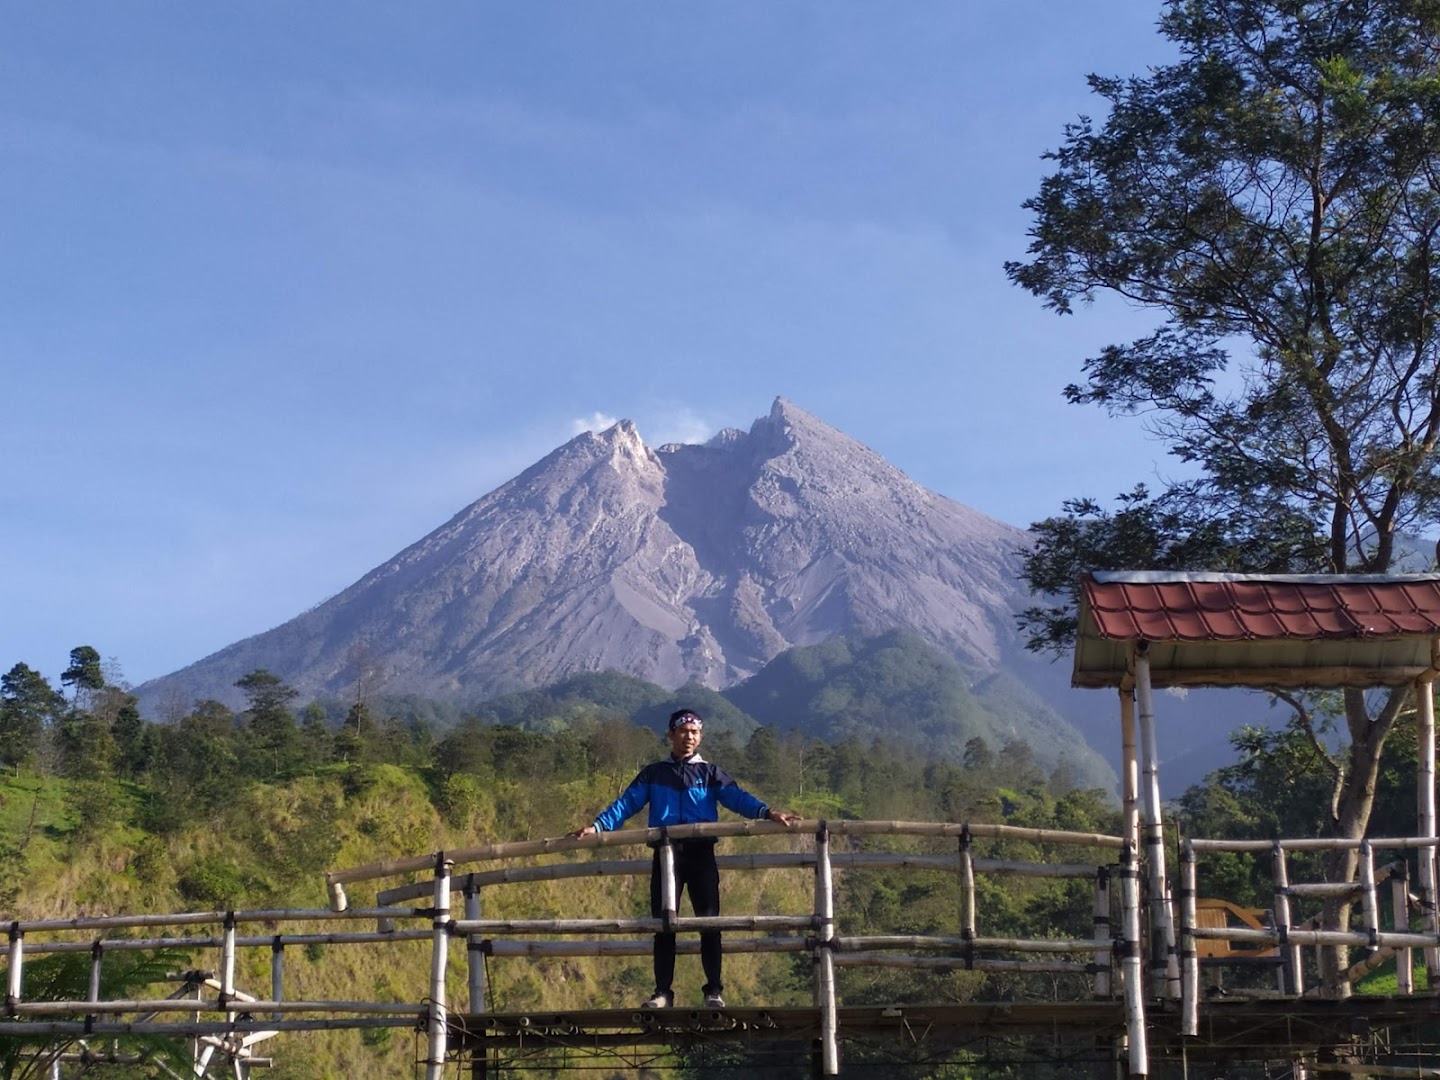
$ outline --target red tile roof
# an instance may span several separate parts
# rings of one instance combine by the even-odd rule
[[[1440,575],[1378,576],[1265,576],[1148,572],[1099,572],[1082,576],[1083,607],[1094,624],[1088,630],[1100,639],[1163,642],[1207,642],[1349,639],[1426,636],[1440,636]]]

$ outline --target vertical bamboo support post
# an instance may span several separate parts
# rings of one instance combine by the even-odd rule
[[[1111,976],[1113,947],[1110,912],[1111,906],[1109,881],[1111,872],[1107,866],[1097,867],[1096,878],[1093,923],[1093,930],[1096,946],[1093,958],[1094,969],[1093,991],[1095,998],[1108,998],[1112,995]]]
[[[467,938],[467,978],[470,1014],[477,1015],[485,1013],[485,969],[484,965],[486,946],[482,935],[474,934]],[[483,916],[478,884],[467,883],[464,892],[465,917],[468,922],[478,920]]]
[[[88,1003],[98,1003],[100,999],[102,974],[103,954],[104,950],[100,940],[96,940],[92,945],[87,998]],[[86,1020],[93,1021],[94,1017],[92,1013]]]
[[[191,1040],[192,1058],[192,1072],[197,1077],[204,1077],[206,1068],[214,1048],[213,1044],[206,1046],[197,1038]],[[197,980],[193,986],[195,1000],[199,1002],[203,1000],[205,987],[202,981]]]
[[[1140,845],[1139,824],[1139,771],[1136,742],[1135,695],[1133,688],[1121,688],[1119,695],[1120,701],[1122,743],[1122,806],[1124,838],[1138,850]]]
[[[1182,1016],[1181,1034],[1187,1036],[1198,1036],[1199,965],[1195,939],[1197,875],[1196,859],[1192,844],[1187,840],[1181,850],[1180,923],[1180,950],[1182,970],[1181,996]]]
[[[232,1003],[234,996],[234,979],[236,955],[236,922],[234,910],[225,913],[222,943],[222,972],[220,994],[220,1006],[225,1009]]]
[[[1418,763],[1417,768],[1417,804],[1418,832],[1421,837],[1434,839],[1437,835],[1436,798],[1436,761],[1434,688],[1433,674],[1430,678],[1418,679],[1415,688]],[[1433,936],[1440,935],[1440,915],[1437,911],[1437,849],[1432,846],[1420,849],[1418,857],[1420,893],[1425,932]],[[1431,989],[1440,984],[1440,948],[1432,946],[1423,950]],[[1432,641],[1432,674],[1440,657],[1440,640]]]
[[[450,932],[449,920],[451,862],[442,851],[436,855],[433,912],[432,962],[429,997],[428,1032],[428,1050],[426,1064],[426,1080],[443,1080],[447,1045],[446,978]]]
[[[975,877],[974,873],[973,840],[967,823],[962,829],[958,847],[958,855],[960,864],[961,912],[961,935],[966,943],[966,954],[967,968],[973,968],[973,941],[976,935]]]
[[[1140,872],[1134,847],[1127,844],[1120,869],[1123,938],[1120,945],[1121,971],[1125,1002],[1129,1076],[1142,1077],[1148,1075],[1148,1053],[1144,1006],[1144,967],[1141,952],[1141,927],[1139,878]]]
[[[668,834],[668,830],[662,829],[662,837],[658,852],[661,874],[661,901],[663,925],[665,932],[670,932],[677,914],[678,900],[673,846]]]
[[[1362,892],[1361,901],[1366,931],[1370,938],[1368,952],[1372,954],[1378,951],[1378,936],[1379,926],[1378,903],[1376,892],[1373,849],[1369,839],[1361,843],[1359,873]]]
[[[272,938],[271,948],[272,952],[271,961],[271,999],[276,1002],[283,1001],[283,970],[284,944],[282,935],[277,934]],[[276,1011],[272,1015],[272,1019],[277,1020],[283,1019],[284,1013]]]
[[[815,843],[816,859],[814,912],[818,923],[816,939],[816,1004],[820,1012],[820,1044],[822,1073],[827,1076],[839,1075],[834,956],[833,952],[834,918],[833,874],[830,853],[828,823],[822,819],[817,830]]]
[[[1293,924],[1290,903],[1288,875],[1285,853],[1282,844],[1277,840],[1273,846],[1273,874],[1275,885],[1274,913],[1279,947],[1284,950],[1285,962],[1282,969],[1287,975],[1288,986],[1282,988],[1297,996],[1304,993],[1304,983],[1301,950],[1299,944],[1289,944],[1288,935]]]
[[[1144,848],[1150,883],[1150,967],[1157,995],[1174,999],[1179,997],[1179,973],[1170,890],[1167,876],[1158,774],[1158,753],[1155,729],[1155,716],[1147,642],[1142,641],[1134,648],[1140,741],[1143,772]]]
[[[13,1015],[22,999],[24,943],[24,934],[20,931],[18,922],[11,922],[9,934],[8,965],[8,980],[6,1006],[7,1013]]]
[[[1400,870],[1391,877],[1391,897],[1392,919],[1395,932],[1400,933],[1408,932],[1409,926],[1408,895],[1408,881],[1407,868],[1402,861]],[[1413,993],[1413,950],[1409,948],[1396,949],[1396,962],[1397,992],[1402,995],[1409,995]]]

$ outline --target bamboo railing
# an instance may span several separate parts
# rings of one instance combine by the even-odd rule
[[[1110,865],[1050,864],[974,857],[973,844],[981,839],[1072,845],[1110,852],[1125,848],[1123,837],[988,824],[885,821],[810,821],[794,827],[760,820],[609,832],[588,836],[480,845],[328,872],[325,883],[336,910],[348,907],[347,885],[432,870],[435,882],[409,882],[378,891],[377,903],[386,906],[420,898],[440,888],[442,870],[447,889],[465,896],[466,918],[450,922],[450,932],[467,937],[471,1014],[484,1012],[484,971],[476,957],[641,955],[652,948],[649,940],[532,942],[498,940],[499,935],[610,935],[708,930],[791,931],[790,935],[728,939],[725,951],[811,952],[815,961],[815,1003],[820,1015],[821,1071],[831,1076],[839,1071],[836,968],[859,967],[1088,974],[1098,997],[1111,994],[1113,941],[1110,914]],[[455,872],[461,865],[640,844],[656,847],[661,857],[661,918],[512,920],[480,919],[483,891],[502,884],[651,873],[651,860],[612,860]],[[780,868],[813,869],[815,882],[813,910],[808,914],[683,917],[676,912],[672,843],[694,837],[813,836],[813,850],[724,856],[716,860],[723,872]],[[894,935],[865,938],[838,936],[834,922],[836,869],[928,870],[955,873],[960,880],[961,936]],[[1095,938],[1063,941],[980,937],[976,932],[974,899],[976,874],[1087,878],[1096,881]],[[956,840],[955,855],[832,851],[833,837],[902,836]],[[429,1062],[445,1058],[445,1026],[431,1018]],[[1140,953],[1140,911],[1137,904],[1125,925],[1136,956]],[[1143,1029],[1143,1008],[1138,978],[1126,989],[1135,999],[1132,1018]],[[1002,959],[984,953],[1042,954],[1039,960]],[[1084,960],[1059,958],[1080,953]]]
[[[1280,840],[1186,840],[1181,847],[1180,929],[1182,968],[1182,1031],[1192,1036],[1199,1031],[1199,964],[1195,941],[1206,939],[1275,946],[1281,952],[1278,993],[1286,997],[1315,996],[1305,985],[1304,949],[1332,946],[1365,949],[1367,958],[1348,966],[1342,977],[1351,985],[1393,957],[1396,961],[1397,992],[1403,995],[1414,993],[1413,950],[1424,950],[1431,989],[1440,981],[1440,974],[1431,961],[1440,945],[1440,929],[1435,904],[1424,885],[1420,897],[1408,892],[1409,866],[1404,858],[1389,863],[1376,874],[1375,851],[1412,853],[1422,869],[1421,882],[1434,881],[1433,868],[1427,876],[1423,868],[1433,866],[1439,841],[1434,837],[1362,839],[1313,838]],[[1220,852],[1270,855],[1274,888],[1274,929],[1196,926],[1195,903],[1200,856]],[[1296,852],[1358,850],[1358,872],[1354,881],[1297,883],[1291,880],[1289,856]],[[1360,929],[1319,929],[1319,915],[1296,924],[1291,900],[1307,898],[1360,906]],[[1389,907],[1381,902],[1381,880],[1387,880],[1390,887]],[[1411,930],[1412,915],[1420,917],[1423,930]],[[1246,990],[1231,992],[1263,997],[1267,992]],[[1390,928],[1382,927],[1382,913],[1388,915]]]

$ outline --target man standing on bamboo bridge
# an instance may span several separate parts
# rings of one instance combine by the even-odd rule
[[[716,822],[718,804],[745,817],[777,821],[791,827],[801,820],[800,815],[774,810],[743,789],[724,770],[700,757],[698,751],[704,727],[700,714],[684,708],[670,715],[667,733],[672,752],[670,758],[647,765],[613,803],[596,817],[592,824],[570,835],[581,837],[614,830],[649,803],[649,828]],[[692,838],[674,843],[675,900],[687,887],[695,916],[719,915],[719,882],[714,850],[716,838]],[[654,941],[655,992],[643,1007],[666,1008],[675,1003],[672,988],[676,951],[675,933],[656,933]],[[707,983],[703,989],[706,1007],[723,1008],[721,932],[700,932],[701,961]],[[661,857],[657,847],[653,859],[650,885],[652,918],[662,917]]]

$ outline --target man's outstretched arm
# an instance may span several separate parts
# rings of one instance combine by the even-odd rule
[[[571,838],[578,838],[594,835],[600,831],[614,831],[628,819],[644,807],[648,799],[648,786],[643,779],[644,774],[643,770],[611,805],[595,817],[590,825],[568,834]]]

